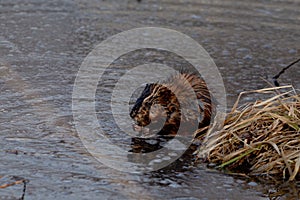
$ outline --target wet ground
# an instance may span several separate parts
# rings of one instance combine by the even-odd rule
[[[0,5],[0,130],[0,176],[15,176],[25,178],[28,182],[24,199],[179,199],[269,199],[270,194],[278,193],[284,199],[295,199],[300,196],[296,183],[277,187],[230,176],[209,170],[204,166],[184,166],[171,170],[135,175],[116,171],[96,161],[85,149],[78,136],[73,123],[71,107],[71,101],[73,85],[78,70],[83,60],[96,45],[108,37],[123,31],[139,27],[150,26],[170,28],[185,33],[201,44],[213,58],[219,69],[223,78],[227,92],[229,105],[231,105],[239,92],[246,90],[259,89],[267,85],[263,78],[268,80],[289,63],[299,58],[300,34],[300,2],[296,0],[276,1],[199,1],[145,0],[139,3],[133,0],[105,1],[73,1],[1,0]],[[288,70],[279,80],[281,84],[292,84],[299,89],[300,67],[297,65]],[[0,199],[16,199],[22,197],[23,185],[19,184],[0,190]]]

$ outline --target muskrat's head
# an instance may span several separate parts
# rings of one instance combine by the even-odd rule
[[[132,109],[130,113],[131,118],[135,121],[135,127],[134,127],[136,131],[142,131],[143,126],[148,128],[143,130],[148,133],[147,134],[151,133],[155,133],[160,135],[171,134],[163,132],[164,128],[172,126],[172,129],[176,129],[180,122],[180,107],[177,99],[173,92],[165,86],[161,84],[155,83],[151,84],[147,84],[143,91],[141,95],[137,100]]]

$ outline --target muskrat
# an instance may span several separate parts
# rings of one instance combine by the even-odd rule
[[[196,131],[197,135],[201,134],[204,132],[199,130],[206,130],[210,124],[214,108],[211,94],[210,93],[205,82],[201,77],[194,73],[181,72],[172,76],[167,80],[161,83],[148,83],[132,108],[130,114],[135,123],[134,130],[146,135],[171,136],[175,136],[179,129],[179,126],[183,126],[180,130],[183,130],[183,135],[193,135]],[[197,108],[190,106],[190,99],[197,99]],[[196,127],[199,131],[188,129],[191,127]],[[182,108],[187,109],[184,115],[182,111]],[[192,88],[193,92],[189,92]],[[195,95],[192,98],[191,95]]]

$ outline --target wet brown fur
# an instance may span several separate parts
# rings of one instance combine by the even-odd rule
[[[130,114],[137,126],[142,128],[138,131],[142,131],[144,127],[149,125],[150,133],[157,131],[157,135],[168,135],[175,136],[180,126],[184,133],[182,134],[193,134],[189,128],[192,127],[196,127],[201,128],[209,126],[211,119],[213,109],[211,97],[210,93],[204,80],[195,74],[184,73],[180,73],[173,76],[168,80],[162,83],[156,83],[148,85],[148,94],[143,94],[144,96],[139,99],[140,102],[137,101]],[[191,99],[198,99],[198,109],[189,110],[191,106]],[[155,129],[155,125],[162,127],[159,131]],[[180,108],[187,108],[184,113]],[[190,95],[195,95],[194,97]]]

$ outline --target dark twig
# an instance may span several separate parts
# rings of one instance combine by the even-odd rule
[[[23,188],[23,192],[21,197],[20,200],[24,200],[26,191],[26,189],[28,181],[27,180],[23,180],[23,184],[24,184]]]
[[[280,75],[284,73],[285,71],[286,70],[295,64],[299,62],[300,62],[300,57],[299,59],[291,63],[287,66],[282,69],[277,75],[272,78],[273,79],[274,85],[278,87],[279,85],[278,81],[277,80],[280,76]]]
[[[22,196],[18,199],[20,200],[24,200],[25,196],[27,183],[29,182],[29,181],[25,179],[20,179],[22,180],[17,180],[11,183],[7,183],[7,184],[0,185],[0,189],[2,189],[12,186],[16,185],[21,184],[23,183],[23,187]],[[1,175],[0,177],[1,179]]]

